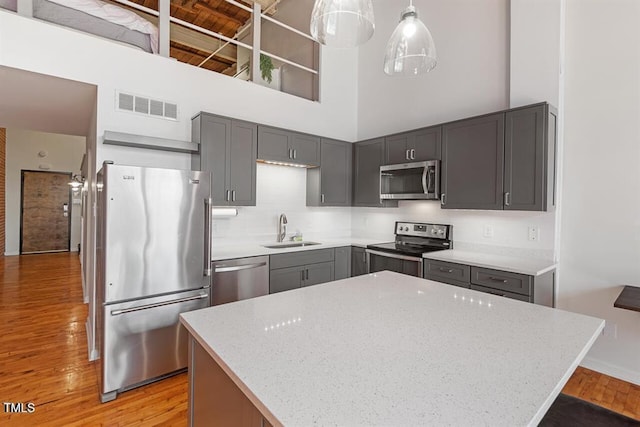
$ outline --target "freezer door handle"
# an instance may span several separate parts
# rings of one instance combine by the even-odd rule
[[[116,316],[133,312],[139,311],[161,307],[169,305],[204,299],[210,296],[207,294],[202,294],[192,297],[188,297],[164,302],[160,303],[150,304],[119,310],[113,310],[109,313],[113,316]]]
[[[211,198],[205,198],[204,201],[205,218],[204,219],[204,258],[203,267],[204,265],[203,274],[205,277],[209,277],[212,275],[211,262],[211,250],[212,240],[211,232],[212,210],[212,202]]]

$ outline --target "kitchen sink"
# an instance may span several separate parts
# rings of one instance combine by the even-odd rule
[[[281,243],[269,245],[263,245],[263,247],[273,249],[278,249],[291,248],[318,245],[322,243],[314,242],[292,242],[290,243]]]

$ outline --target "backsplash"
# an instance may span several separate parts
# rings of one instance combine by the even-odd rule
[[[471,250],[502,255],[525,256],[548,259],[554,259],[555,214],[551,212],[480,211],[470,210],[442,210],[438,201],[399,201],[399,208],[352,208],[352,236],[357,237],[371,237],[383,240],[392,240],[395,221],[413,221],[448,224],[454,224],[453,231],[454,248]],[[540,238],[536,241],[528,241],[528,227],[538,227]],[[485,237],[485,230],[488,226],[492,232],[492,237]]]
[[[256,207],[238,207],[239,213],[237,217],[213,220],[213,238],[222,244],[252,242],[276,242],[278,216],[283,212],[287,217],[287,240],[298,230],[302,233],[305,240],[349,237],[351,233],[351,208],[306,207],[306,169],[257,163],[257,192]]]
[[[441,210],[438,201],[401,201],[398,208],[348,208],[306,207],[306,169],[257,163],[257,207],[240,207],[238,217],[215,219],[213,226],[214,244],[257,243],[276,242],[278,216],[284,212],[287,217],[287,240],[299,229],[305,240],[323,240],[353,236],[392,241],[395,221],[416,221],[449,224],[454,224],[453,235],[455,248],[498,254],[553,259],[554,253],[555,213],[538,212],[481,211],[465,210]],[[539,228],[539,241],[528,241],[528,230],[531,226]],[[484,237],[486,226],[493,230],[493,237]]]

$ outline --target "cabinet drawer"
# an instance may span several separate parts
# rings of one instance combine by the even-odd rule
[[[440,261],[425,260],[424,269],[424,277],[428,279],[464,287],[467,287],[470,282],[470,266]]]
[[[521,294],[527,296],[532,295],[532,277],[526,275],[476,267],[471,267],[471,283],[477,285],[485,286],[490,288]]]
[[[270,258],[270,270],[298,266],[303,266],[307,264],[311,264],[334,261],[334,248],[327,249],[313,250],[281,254],[271,255]]]
[[[490,294],[518,300],[526,302],[533,302],[532,297],[516,293],[490,288],[488,287],[471,284],[471,289]]]

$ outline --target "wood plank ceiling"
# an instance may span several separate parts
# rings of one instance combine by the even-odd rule
[[[171,0],[170,11],[171,16],[205,29],[233,38],[240,28],[251,23],[251,13],[223,0]],[[210,56],[214,52],[224,45],[223,41],[203,34],[186,27],[171,23],[170,56],[182,62],[197,66]],[[237,68],[237,48],[231,44],[226,46],[215,55],[204,62],[200,67],[213,71],[229,75],[235,75]],[[256,0],[269,15],[275,13],[277,4],[282,0]],[[158,0],[130,0],[133,2],[153,10],[158,10]],[[150,15],[131,9],[156,25],[159,19]],[[253,0],[236,0],[252,8]],[[124,7],[121,3],[117,6]]]

